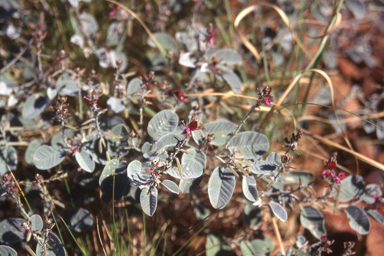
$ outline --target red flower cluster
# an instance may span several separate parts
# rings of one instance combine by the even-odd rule
[[[336,162],[332,161],[331,161],[327,164],[326,162],[325,164],[325,168],[327,168],[323,170],[322,175],[324,175],[327,179],[330,175],[333,178],[337,185],[342,179],[344,179],[346,175],[345,174],[344,172],[341,172],[336,175],[334,171],[334,170],[336,167]]]
[[[215,38],[218,34],[215,33],[212,23],[211,24],[210,22],[209,27],[207,30],[207,34],[205,34],[205,37],[204,42],[208,43],[212,45],[214,45],[214,36]]]
[[[182,122],[183,124],[186,132],[189,133],[192,131],[197,130],[203,129],[202,128],[203,126],[202,125],[200,126],[199,127],[198,122],[197,120],[193,120],[186,126],[183,120]]]
[[[186,103],[187,94],[181,92],[183,91],[180,89],[173,91],[173,96],[177,99],[178,99],[184,103]]]

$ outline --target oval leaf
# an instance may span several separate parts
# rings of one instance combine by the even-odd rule
[[[157,207],[157,201],[158,191],[155,187],[151,187],[149,188],[145,188],[141,190],[140,199],[140,203],[143,210],[147,215],[152,216],[154,213]]]
[[[15,148],[11,146],[5,147],[7,146],[0,146],[0,176],[2,176],[9,171],[8,166],[12,171],[16,170],[17,164],[17,153]]]
[[[40,239],[36,247],[36,254],[37,256],[41,255],[50,256],[65,256],[67,255],[63,245],[60,240],[54,233],[50,232],[49,231],[48,236],[46,239],[47,243],[44,247],[43,240],[44,239]]]
[[[29,225],[34,232],[40,232],[42,230],[43,226],[43,221],[40,215],[34,214],[29,219]]]
[[[199,163],[203,166],[203,168],[204,170],[206,165],[207,159],[205,153],[199,150],[193,149],[195,148],[191,148],[187,150],[186,151],[190,154],[184,153],[181,160],[182,165],[183,164],[187,164],[189,162],[195,161]]]
[[[177,114],[170,110],[163,110],[159,112],[149,121],[147,130],[149,135],[155,140],[159,140],[163,136],[173,132],[177,127],[179,120],[179,118]]]
[[[233,252],[232,247],[228,244],[220,240],[220,234],[216,234],[212,233],[208,234],[206,244],[205,246],[206,250],[206,256],[216,256],[220,255],[225,256],[230,256],[234,255]]]
[[[382,224],[384,223],[384,219],[383,217],[377,210],[373,209],[369,209],[368,211],[367,209],[367,213],[378,222]]]
[[[356,231],[362,235],[365,235],[369,233],[370,229],[370,222],[368,217],[364,210],[357,206],[351,205],[344,211],[348,214],[347,215],[350,220],[349,224],[352,229]]]
[[[171,192],[177,194],[179,194],[179,189],[176,183],[170,180],[166,180],[168,179],[164,180],[163,180],[161,184],[167,189]]]
[[[41,94],[33,94],[28,98],[24,104],[22,111],[22,117],[28,120],[28,119],[32,119],[36,117],[43,112],[43,111],[48,103],[48,98],[45,96]]]
[[[154,33],[153,35],[155,38],[159,43],[165,50],[171,50],[175,53],[178,53],[178,47],[177,43],[174,38],[169,35],[165,33],[160,32],[158,33]],[[158,47],[156,45],[150,37],[149,36],[147,41],[148,45],[154,48]]]
[[[365,185],[364,178],[358,175],[351,175],[341,181],[340,184],[341,185],[340,202],[344,202],[352,200],[355,197],[364,189]]]
[[[127,90],[127,94],[134,98],[138,100],[141,97],[137,95],[143,92],[143,90],[141,86],[142,82],[139,78],[134,78],[128,83]],[[136,96],[133,96],[134,95]]]
[[[214,121],[216,122],[209,123],[204,125],[205,131],[209,134],[213,134],[215,139],[209,144],[214,145],[218,146],[223,145],[227,142],[229,138],[228,135],[235,132],[237,129],[237,125],[231,122],[227,121]]]
[[[249,132],[242,132],[235,135],[228,145],[228,149],[233,153],[240,154],[244,154],[244,159],[252,159],[264,154],[264,153],[268,151],[269,147],[269,142],[268,138],[264,135],[260,133],[251,131]]]
[[[25,239],[27,232],[20,226],[25,222],[27,222],[23,219],[19,218],[9,218],[2,221],[1,220],[0,227],[0,242],[2,243],[11,244],[16,243],[20,241]]]
[[[236,183],[236,179],[230,169],[228,168],[217,167],[213,172],[210,178],[208,186],[208,193],[211,204],[215,209],[221,209],[225,207],[231,199]]]
[[[91,213],[87,210],[82,208],[75,207],[73,208],[68,208],[64,209],[61,213],[61,215],[65,222],[71,230],[72,231],[78,232],[82,232],[88,230],[93,224],[93,217]]]
[[[111,97],[107,100],[107,105],[109,110],[114,113],[119,113],[124,110],[125,106],[123,100],[121,98]]]
[[[33,160],[34,154],[36,151],[44,142],[42,139],[38,138],[39,139],[35,139],[29,143],[28,147],[25,153],[25,158],[26,162],[30,165],[32,165],[34,164]]]
[[[269,202],[268,204],[272,210],[272,211],[276,217],[280,220],[284,222],[287,220],[288,216],[286,210],[285,211],[284,207],[277,203],[273,202]]]
[[[102,192],[102,199],[104,203],[108,204],[112,200],[120,200],[124,194],[127,188],[129,181],[127,175],[127,162],[123,161],[119,162],[118,160],[114,159],[109,161],[104,168],[99,180],[100,187]]]
[[[80,167],[86,171],[91,173],[92,172],[94,171],[95,167],[95,163],[92,156],[87,150],[83,149],[81,151],[76,153],[75,156],[76,159]]]
[[[358,0],[346,0],[345,3],[345,4],[350,11],[352,12],[356,19],[360,19],[364,18],[366,12],[365,9],[364,3]]]
[[[189,162],[186,164],[181,164],[182,173],[182,177],[180,176],[180,172],[177,166],[169,169],[167,172],[170,175],[175,178],[180,179],[188,179],[197,178],[203,175],[203,168],[199,162],[193,161],[195,162]]]
[[[241,93],[241,89],[242,83],[240,79],[236,73],[230,68],[222,65],[217,65],[218,67],[222,72],[221,76],[217,79],[219,79],[223,78],[228,84],[234,93],[238,94]]]
[[[209,49],[207,52],[207,57],[210,59],[214,56],[218,57],[218,61],[221,63],[229,65],[241,65],[242,63],[242,57],[236,50],[230,49],[217,49],[219,50],[213,49]]]
[[[152,181],[152,177],[151,173],[147,173],[143,167],[140,161],[136,160],[134,160],[128,165],[127,172],[128,177],[132,183],[133,182],[137,187],[138,185],[141,189],[144,186],[148,186]]]
[[[34,163],[37,168],[42,170],[46,170],[54,167],[61,163],[64,160],[66,153],[65,151],[59,151],[52,147],[50,146],[44,145],[39,147],[36,151],[34,155]]]
[[[313,236],[320,240],[322,234],[326,234],[326,231],[324,227],[324,219],[323,217],[322,212],[311,206],[306,206],[301,208],[301,213],[300,218],[301,224],[311,232]]]
[[[273,152],[271,152],[269,156],[264,160],[263,160],[260,156],[258,161],[257,159],[254,164],[254,165],[249,168],[252,173],[257,174],[272,174],[270,173],[274,171],[280,166],[281,162],[281,158],[277,153]]]
[[[243,192],[245,196],[249,201],[254,202],[256,201],[258,197],[258,193],[256,187],[256,181],[253,176],[243,176],[242,184]]]
[[[312,180],[313,174],[312,172],[306,171],[290,171],[288,174],[280,177],[278,179],[279,182],[283,182],[285,184],[298,184],[301,182],[302,185],[306,185]]]
[[[0,255],[5,256],[17,256],[17,252],[12,248],[8,246],[4,245],[0,245]]]
[[[246,201],[246,204],[244,208],[243,217],[243,221],[245,225],[252,228],[254,227],[261,222],[262,218],[262,210],[260,207],[254,206],[253,205],[250,201]]]
[[[192,191],[198,187],[203,179],[203,175],[197,178],[188,179],[180,180],[179,186],[180,190],[183,194],[187,194],[192,192]]]

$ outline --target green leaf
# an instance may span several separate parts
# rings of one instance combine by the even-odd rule
[[[72,207],[74,208],[68,208],[64,209],[61,213],[61,215],[65,222],[71,230],[73,232],[80,232],[78,233],[88,230],[93,224],[93,217],[91,213],[87,210],[82,208],[76,207]]]
[[[244,208],[243,217],[243,221],[246,226],[253,228],[262,221],[262,210],[260,207],[254,206],[253,206],[252,202],[248,201],[246,201],[246,204]]]
[[[178,47],[177,43],[174,38],[167,34],[165,33],[160,32],[152,34],[159,43],[165,50],[171,50],[175,53],[177,54],[178,52]],[[152,47],[155,48],[157,48],[156,44],[153,41],[150,37],[148,37],[147,44]]]
[[[11,146],[5,147],[7,146],[0,146],[0,176],[2,176],[9,171],[7,166],[8,164],[9,168],[13,171],[16,170],[17,166],[17,153],[15,148]]]
[[[137,95],[138,94],[143,92],[143,90],[141,86],[142,82],[139,78],[134,78],[128,83],[127,90],[127,94],[136,99],[136,100],[140,99],[140,96]],[[136,96],[131,96],[134,95],[136,94]]]
[[[23,118],[27,119],[32,119],[36,117],[43,112],[48,103],[48,98],[45,96],[41,94],[37,93],[30,96],[29,97],[24,104],[22,111],[22,114]]]
[[[324,225],[324,219],[323,217],[322,212],[311,206],[304,206],[306,207],[301,207],[301,213],[300,218],[301,224],[311,232],[313,236],[320,240],[322,234],[326,234],[326,231]]]
[[[125,108],[125,106],[123,100],[121,98],[111,97],[107,100],[107,105],[109,110],[114,113],[118,113],[122,112]]]
[[[201,164],[204,170],[206,165],[207,159],[205,154],[203,151],[197,150],[193,148],[189,148],[191,149],[185,150],[190,153],[189,154],[185,153],[183,155],[181,161],[182,164],[186,164],[190,162],[195,161]]]
[[[96,20],[91,14],[84,12],[79,16],[81,30],[87,37],[91,37],[91,35],[96,33],[98,30],[98,25]]]
[[[27,235],[27,232],[20,226],[25,222],[26,222],[24,219],[20,218],[9,218],[2,221],[1,220],[0,227],[0,242],[2,243],[11,244],[16,243],[20,241],[25,239]]]
[[[242,132],[235,135],[228,145],[228,149],[233,153],[237,152],[236,153],[237,155],[244,154],[244,159],[253,159],[263,154],[268,151],[269,147],[269,142],[268,138],[264,135],[260,133],[256,132],[249,131],[247,132]]]
[[[271,152],[269,156],[264,160],[260,157],[258,158],[261,160],[256,160],[254,164],[254,165],[249,168],[252,173],[261,175],[264,174],[272,174],[270,173],[274,171],[280,166],[281,162],[281,158],[277,153],[273,152]]]
[[[99,119],[100,128],[104,131],[108,131],[112,129],[114,127],[119,124],[123,124],[125,123],[123,119],[121,117],[117,116],[100,116]]]
[[[209,208],[207,207],[203,204],[199,202],[198,202],[194,205],[194,209],[197,219],[199,220],[203,220],[209,216],[210,212]]]
[[[277,203],[273,202],[269,202],[268,204],[270,207],[275,216],[280,220],[284,222],[287,220],[288,216],[286,210],[285,211],[284,207]]]
[[[286,175],[280,176],[278,179],[279,182],[283,182],[285,184],[299,184],[300,181],[302,183],[300,184],[307,185],[312,179],[313,175],[314,174],[308,171],[291,171]]]
[[[222,121],[217,121],[210,123],[204,125],[204,128],[207,134],[214,134],[214,138],[215,138],[211,143],[211,145],[215,145],[218,146],[223,145],[228,141],[229,137],[228,135],[235,132],[237,128],[237,125],[231,122],[227,121],[224,121],[220,120]]]
[[[364,17],[366,13],[365,7],[363,3],[364,2],[362,2],[358,0],[346,0],[345,3],[346,7],[352,12],[356,19],[359,19],[357,20],[364,18]]]
[[[157,187],[152,187],[148,188],[145,188],[141,190],[140,199],[140,203],[143,210],[146,215],[152,216],[156,210],[157,206],[157,202],[158,190],[155,188]]]
[[[207,239],[205,247],[206,251],[206,256],[215,256],[219,255],[224,256],[230,256],[234,255],[233,251],[231,246],[227,244],[222,242],[219,236],[213,233],[207,235]]]
[[[77,81],[73,80],[71,74],[64,72],[59,78],[56,82],[55,87],[60,96],[78,96],[78,85]]]
[[[187,194],[192,192],[192,191],[198,187],[203,179],[204,176],[202,174],[200,177],[196,178],[186,179],[180,180],[179,186],[180,190],[183,194]]]
[[[183,66],[193,68],[197,67],[196,66],[197,58],[195,57],[193,53],[189,52],[185,52],[187,53],[182,53],[180,54],[178,63]]]
[[[221,76],[218,77],[218,75],[217,75],[218,79],[223,78],[228,84],[234,93],[238,94],[241,93],[241,89],[242,83],[240,79],[236,73],[230,68],[222,65],[217,65],[218,67],[222,72]]]
[[[351,175],[341,181],[340,184],[341,185],[340,202],[346,202],[351,200],[361,193],[365,186],[364,178],[358,175]]]
[[[256,181],[253,176],[243,176],[242,183],[243,192],[245,196],[249,201],[254,202],[257,200],[258,196],[258,194],[256,186]]]
[[[170,175],[175,178],[180,179],[188,179],[197,178],[203,175],[203,168],[199,162],[195,161],[191,162],[189,162],[185,164],[181,164],[182,173],[182,177],[180,176],[180,172],[177,166],[169,169],[167,172]]]
[[[262,239],[255,239],[251,241],[242,240],[240,244],[240,248],[243,256],[263,256],[268,255],[273,251],[274,247],[274,243],[272,239],[266,236]]]
[[[151,163],[144,163],[144,168],[142,165],[140,161],[136,160],[135,160],[128,164],[127,173],[128,177],[132,183],[133,182],[137,187],[138,185],[141,189],[143,185],[144,186],[148,186],[151,183],[153,178],[152,177],[151,173],[147,173],[145,170],[145,167],[151,165]]]
[[[130,129],[124,124],[118,124],[111,129],[110,133],[115,135],[123,137],[122,139],[111,136],[110,136],[112,141],[119,142],[123,139],[127,139],[127,138],[129,135]]]
[[[162,70],[163,68],[168,66],[167,60],[160,54],[154,53],[153,54],[149,54],[147,55],[145,61],[144,59],[144,64],[146,68],[153,71]]]
[[[212,59],[213,55],[214,56],[218,57],[218,61],[222,64],[233,65],[241,65],[242,63],[242,57],[236,50],[232,49],[217,49],[219,50],[214,49],[210,49],[207,51],[207,55],[208,59]]]
[[[163,110],[159,112],[149,121],[147,130],[149,135],[155,140],[158,140],[165,135],[169,134],[174,132],[178,125],[179,119],[178,115],[171,110]]]
[[[81,149],[81,151],[75,153],[75,157],[80,167],[86,171],[91,173],[92,172],[94,171],[95,167],[95,163],[92,156],[87,150],[83,149]]]
[[[52,147],[53,147],[58,150],[61,150],[67,148],[66,144],[64,141],[64,137],[62,131],[60,131],[52,137],[51,142]],[[70,129],[66,129],[64,132],[65,135],[67,139],[74,138],[76,135],[76,131]],[[79,142],[78,140],[74,140],[74,144],[78,144]]]
[[[37,168],[42,170],[46,170],[54,167],[61,163],[64,160],[66,153],[65,151],[59,151],[54,148],[50,146],[45,145],[41,145],[36,151],[34,155],[34,163]]]
[[[178,142],[178,140],[182,140],[185,136],[178,134],[169,134],[162,137],[156,142],[152,145],[148,145],[146,149],[144,150],[147,150],[145,154],[144,153],[144,157],[148,158],[155,157],[163,153],[169,148],[176,146]],[[145,143],[142,147],[144,148]]]
[[[106,45],[109,46],[115,46],[117,45],[119,41],[120,33],[119,33],[122,28],[120,27],[123,27],[121,22],[112,22],[109,27],[107,32],[106,41]]]
[[[46,246],[44,246],[43,241],[43,239],[39,239],[36,248],[36,255],[39,256],[65,256],[67,255],[64,247],[60,240],[53,232],[49,232],[47,237],[44,239],[48,242]]]
[[[368,134],[372,133],[376,130],[376,126],[373,124],[375,124],[375,120],[371,119],[366,119],[370,122],[363,121],[363,127],[366,133]],[[380,128],[379,130],[381,130]]]
[[[29,219],[29,226],[31,227],[32,231],[36,232],[40,232],[42,230],[43,226],[43,221],[40,215],[34,214]]]
[[[119,161],[114,159],[107,163],[102,172],[99,180],[99,184],[102,192],[102,199],[104,203],[108,204],[112,200],[114,195],[114,200],[120,200],[124,194],[128,185],[127,168],[127,162],[123,161]],[[113,174],[115,177],[115,181],[113,181]],[[113,187],[113,183],[115,183],[114,185]]]
[[[216,167],[211,175],[208,186],[208,193],[211,204],[215,209],[221,209],[225,207],[231,199],[236,183],[236,179],[235,177],[229,168]]]
[[[360,196],[359,200],[360,202],[360,200],[369,204],[373,204],[374,203],[376,199],[374,198],[375,194],[377,197],[381,197],[382,195],[382,191],[379,185],[377,184],[368,184],[365,188],[365,190],[362,196]]]
[[[161,184],[167,189],[171,192],[177,194],[179,194],[179,189],[176,183],[170,180],[164,179],[166,180],[163,180]]]
[[[12,248],[8,246],[4,245],[0,245],[0,255],[5,256],[16,256],[18,255],[16,251]]]
[[[365,235],[369,233],[371,225],[368,217],[364,210],[357,206],[351,205],[344,211],[348,214],[347,215],[350,220],[349,224],[351,228],[362,235]]]
[[[376,210],[374,209],[371,209],[367,210],[367,213],[378,222],[382,224],[384,224],[384,220],[383,216]]]
[[[33,160],[34,155],[35,151],[45,142],[42,139],[38,138],[30,142],[25,153],[25,158],[26,162],[30,165],[34,165]]]
[[[378,119],[377,122],[377,126],[378,126],[380,127],[376,127],[376,134],[379,140],[384,140],[384,131],[381,129],[384,128],[384,119]]]

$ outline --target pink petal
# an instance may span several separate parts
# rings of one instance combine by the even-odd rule
[[[209,43],[212,45],[214,45],[214,37],[213,36],[209,39]]]
[[[268,97],[266,97],[265,101],[265,105],[268,106],[270,105],[270,98]]]

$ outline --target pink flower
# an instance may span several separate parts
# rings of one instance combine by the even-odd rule
[[[214,37],[213,36],[209,39],[209,43],[212,45],[214,45]]]
[[[173,94],[176,99],[178,99],[184,103],[186,103],[185,99],[187,98],[187,94],[183,93],[182,93],[181,89],[174,91]]]
[[[265,105],[268,106],[269,106],[271,101],[270,100],[269,96],[268,95],[265,99]]]

